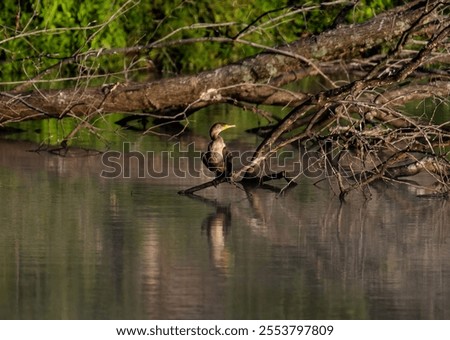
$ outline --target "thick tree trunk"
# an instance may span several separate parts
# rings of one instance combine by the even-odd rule
[[[163,117],[174,117],[183,115],[216,102],[235,100],[271,105],[291,103],[295,105],[305,99],[303,95],[281,90],[278,88],[303,76],[320,72],[314,63],[354,55],[378,45],[383,42],[398,39],[439,4],[439,0],[420,0],[384,13],[363,24],[353,25],[343,25],[320,34],[302,38],[291,44],[274,49],[269,48],[264,52],[231,65],[194,75],[164,79],[143,84],[135,84],[119,83],[99,88],[81,88],[23,93],[0,92],[0,123],[52,117],[61,118],[67,116],[88,116],[99,113],[123,112],[132,113],[145,111],[150,114]]]

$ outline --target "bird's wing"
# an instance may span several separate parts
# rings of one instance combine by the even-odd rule
[[[209,158],[208,154],[211,152],[207,151],[209,152],[203,152],[201,155],[202,161],[205,166],[209,169],[209,164],[208,160]]]
[[[210,170],[214,172],[220,169],[223,162],[217,153],[212,151],[208,151],[204,153],[202,153],[202,161],[205,166]]]
[[[226,146],[225,146],[222,151],[222,153],[225,165],[225,169],[226,175],[231,175],[233,170],[232,159],[233,157],[232,152],[229,151]]]

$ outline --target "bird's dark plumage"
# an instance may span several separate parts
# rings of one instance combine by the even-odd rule
[[[208,151],[202,154],[202,160],[206,167],[215,173],[217,177],[227,176],[231,175],[232,171],[232,160],[231,153],[227,150],[226,145],[223,139],[220,135],[222,131],[235,126],[224,123],[215,123],[210,130],[210,136],[211,140],[208,146]]]

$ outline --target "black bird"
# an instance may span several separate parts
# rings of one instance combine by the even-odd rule
[[[210,136],[211,140],[208,146],[208,151],[202,154],[202,160],[206,167],[211,171],[215,172],[216,178],[220,178],[223,176],[227,177],[231,175],[232,171],[232,160],[231,153],[227,150],[226,145],[223,139],[219,134],[223,131],[229,128],[235,127],[235,125],[231,125],[224,123],[215,123],[210,129]]]

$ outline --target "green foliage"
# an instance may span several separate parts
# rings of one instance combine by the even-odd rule
[[[380,13],[386,10],[394,7],[396,5],[401,3],[395,0],[362,0],[359,4],[357,11],[353,12],[349,15],[352,21],[357,22],[363,22]]]
[[[152,49],[144,49],[138,53],[119,53],[96,59],[96,54],[86,57],[87,52],[147,45],[158,41],[175,42],[185,39],[202,39],[220,37],[235,37],[253,22],[242,38],[262,45],[273,46],[293,41],[303,34],[315,33],[327,28],[341,9],[342,5],[319,7],[320,1],[304,2],[281,0],[270,1],[256,0],[249,2],[230,0],[213,3],[205,0],[168,2],[163,0],[148,1],[130,0],[105,1],[91,0],[81,2],[74,0],[3,0],[0,6],[1,37],[0,42],[0,74],[3,85],[37,76],[50,80],[60,78],[99,75],[121,72],[143,65],[137,61],[151,59],[158,70],[164,73],[194,72],[223,65],[261,51],[245,44],[209,42],[164,46]],[[348,15],[348,20],[352,22],[362,21],[396,4],[394,0],[365,0]],[[187,27],[201,23],[208,24],[229,23],[218,27]],[[311,8],[288,17],[289,13],[300,8]],[[46,83],[47,87],[64,86],[59,83]],[[272,20],[279,15],[286,15],[280,20]],[[102,77],[102,81],[111,81]],[[170,39],[163,39],[170,34]],[[66,59],[75,56],[79,58]]]

